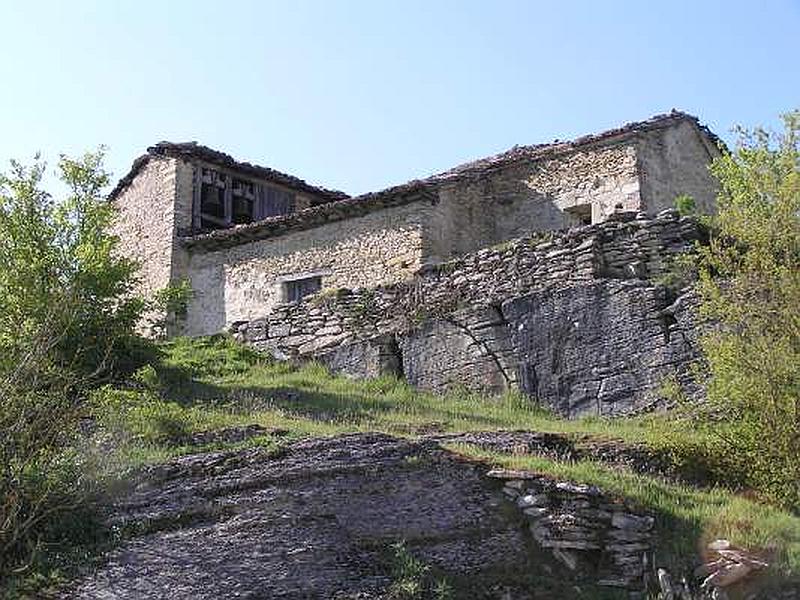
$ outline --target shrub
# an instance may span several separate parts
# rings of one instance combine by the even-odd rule
[[[674,204],[676,209],[680,215],[687,216],[696,214],[696,204],[693,196],[682,194],[675,197]]]
[[[80,509],[93,490],[89,469],[80,468],[85,458],[75,452],[77,438],[81,390],[85,382],[53,362],[49,355],[51,348],[58,341],[49,336],[29,341],[30,350],[14,368],[6,370],[0,377],[0,523],[0,578],[12,570],[24,570],[37,556],[45,544],[58,544],[63,529],[58,523],[62,514]]]
[[[769,499],[789,506],[800,507],[800,316],[800,141],[800,110],[784,116],[785,132],[773,135],[763,130],[739,130],[740,140],[736,150],[714,161],[712,171],[720,183],[719,212],[712,222],[710,245],[699,249],[701,313],[711,325],[701,341],[708,369],[708,402],[698,414],[698,423],[712,431],[727,446],[728,458],[745,477],[748,484],[762,492]]]
[[[145,304],[133,295],[136,265],[115,252],[116,240],[108,231],[114,215],[112,207],[100,195],[109,178],[102,168],[103,150],[73,160],[62,155],[59,165],[60,176],[69,191],[65,198],[57,202],[40,187],[45,165],[37,160],[30,168],[13,161],[10,175],[0,174],[0,308],[0,514],[0,578],[32,563],[41,547],[63,543],[63,514],[77,510],[85,511],[85,502],[92,491],[91,470],[85,466],[86,457],[78,452],[83,401],[98,382],[113,375],[118,364],[133,368],[128,350],[138,347],[133,329]]]
[[[155,390],[148,389],[138,390],[123,390],[106,385],[92,395],[93,414],[98,418],[101,426],[106,434],[111,436],[109,442],[115,446],[128,445],[145,446],[178,445],[186,442],[189,436],[191,425],[190,412],[179,404],[162,399]]]
[[[116,239],[108,232],[114,216],[113,207],[100,196],[110,177],[102,168],[103,150],[75,160],[62,156],[59,165],[62,180],[70,190],[67,197],[58,203],[39,187],[45,166],[39,161],[29,168],[12,161],[11,176],[0,175],[0,290],[0,341],[2,368],[25,352],[29,341],[45,330],[58,332],[53,351],[65,368],[91,373],[110,370],[115,348],[124,338],[130,337],[143,309],[143,302],[134,296],[136,263],[115,253]]]

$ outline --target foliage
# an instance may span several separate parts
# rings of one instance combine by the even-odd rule
[[[696,212],[696,204],[694,198],[691,196],[686,194],[682,194],[675,197],[674,204],[676,209],[680,215],[685,216],[694,215]]]
[[[712,430],[725,442],[732,469],[745,473],[748,484],[764,493],[769,499],[800,508],[800,325],[800,149],[800,110],[784,116],[785,129],[780,135],[762,130],[739,130],[740,142],[733,153],[723,155],[712,164],[712,171],[720,183],[718,215],[713,220],[709,246],[700,249],[700,274],[701,314],[713,324],[701,341],[708,368],[708,404],[697,413],[698,424]]]
[[[171,284],[157,291],[148,307],[152,313],[150,328],[155,337],[163,338],[179,329],[180,325],[186,318],[189,303],[193,295],[193,290],[188,279],[184,279],[176,283]]]
[[[45,165],[37,160],[30,168],[13,161],[10,175],[0,175],[0,285],[0,368],[8,369],[26,350],[27,342],[46,330],[60,332],[54,349],[65,366],[91,372],[100,366],[109,367],[108,361],[116,344],[130,335],[143,307],[142,302],[133,295],[136,264],[114,253],[117,239],[108,232],[114,215],[111,205],[101,197],[101,190],[107,185],[109,176],[102,168],[103,153],[101,149],[77,159],[62,156],[59,165],[61,179],[69,190],[66,198],[58,202],[40,188]]]
[[[22,573],[40,557],[43,546],[52,554],[65,546],[75,546],[74,531],[65,515],[87,510],[85,502],[94,492],[92,456],[78,450],[83,441],[79,433],[83,399],[97,382],[112,375],[120,353],[136,346],[133,328],[144,304],[132,295],[136,264],[115,254],[116,239],[108,232],[113,218],[112,208],[100,195],[109,179],[102,167],[103,150],[75,159],[61,156],[59,174],[68,191],[65,198],[57,202],[41,188],[45,165],[37,159],[31,168],[12,161],[10,175],[0,175],[0,315],[0,533],[0,578],[12,571]]]
[[[0,580],[12,572],[24,579],[34,564],[40,568],[54,556],[76,551],[95,536],[100,527],[91,519],[90,500],[98,491],[96,456],[82,451],[79,429],[81,398],[89,380],[67,370],[52,359],[52,349],[60,340],[53,334],[42,334],[39,338],[27,340],[28,350],[15,367],[0,374],[0,528]],[[84,527],[76,528],[72,525],[78,514]]]
[[[443,579],[438,579],[432,576],[430,567],[411,553],[404,542],[399,542],[392,545],[390,549],[392,554],[392,567],[394,580],[389,591],[389,597],[395,600],[410,600],[428,598],[436,600],[449,600],[453,595],[451,586]]]
[[[670,257],[665,265],[662,273],[655,278],[654,282],[659,285],[665,286],[671,295],[676,295],[689,286],[695,284],[698,278],[697,259],[695,252],[687,252]]]

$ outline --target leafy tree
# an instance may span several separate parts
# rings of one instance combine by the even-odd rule
[[[143,303],[133,295],[136,265],[115,252],[116,238],[108,231],[114,215],[112,207],[100,196],[109,179],[102,167],[103,150],[75,159],[61,156],[59,173],[69,192],[60,202],[41,189],[44,164],[38,160],[29,168],[13,161],[9,175],[0,175],[0,579],[11,570],[18,571],[33,559],[42,543],[62,542],[66,520],[59,521],[58,516],[81,506],[88,488],[86,457],[77,453],[81,404],[90,389],[111,373],[115,364],[128,353]]]
[[[720,183],[718,213],[711,221],[711,243],[700,250],[700,275],[701,313],[711,325],[701,342],[708,368],[708,402],[703,419],[724,439],[729,457],[751,486],[762,491],[768,498],[789,505],[800,506],[800,110],[783,116],[784,132],[739,129],[739,142],[733,152],[724,154],[713,163],[712,171]]]
[[[105,365],[115,346],[130,337],[143,308],[142,301],[133,294],[136,263],[114,253],[116,239],[108,230],[114,215],[113,208],[101,196],[101,191],[108,183],[109,177],[102,167],[103,153],[102,149],[75,160],[62,155],[59,165],[61,179],[70,191],[60,203],[40,188],[45,165],[38,160],[29,168],[13,161],[11,175],[0,175],[0,335],[0,365],[6,369],[27,351],[28,340],[40,338],[43,331],[59,332],[59,340],[56,344],[63,362],[90,371]]]

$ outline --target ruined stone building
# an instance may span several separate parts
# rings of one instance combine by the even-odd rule
[[[599,223],[620,210],[653,214],[672,205],[677,194],[689,194],[701,210],[712,210],[716,190],[706,166],[718,153],[717,139],[692,116],[676,112],[568,142],[515,147],[505,153],[468,163],[434,176],[357,197],[308,184],[300,178],[240,161],[195,143],[158,143],[137,160],[109,196],[120,212],[117,229],[125,253],[141,262],[143,292],[148,293],[187,278],[194,291],[182,332],[192,335],[215,333],[268,314],[277,306],[320,290],[369,287],[406,281],[428,266],[531,233]]]

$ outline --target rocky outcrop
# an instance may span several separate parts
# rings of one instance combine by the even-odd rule
[[[123,537],[116,548],[62,590],[62,599],[192,599],[241,598],[397,600],[397,569],[390,548],[400,541],[429,578],[448,590],[451,598],[511,600],[614,597],[640,599],[661,590],[660,598],[690,600],[718,598],[792,598],[797,586],[750,586],[767,565],[763,560],[720,539],[708,545],[703,564],[693,573],[670,574],[658,568],[657,541],[663,520],[599,488],[530,472],[495,469],[445,450],[442,444],[467,443],[502,452],[533,452],[563,459],[584,457],[590,448],[554,434],[500,431],[432,435],[416,441],[372,433],[302,440],[270,452],[263,448],[189,455],[144,469],[131,480],[131,489],[117,498],[105,520]],[[600,449],[596,455],[647,473],[647,460],[636,448],[617,445],[616,453]],[[213,443],[221,439],[239,440],[254,435],[282,436],[285,432],[254,427],[224,430],[196,442]]]
[[[683,297],[653,281],[666,272],[671,257],[686,250],[702,236],[693,220],[678,218],[674,211],[665,211],[654,219],[622,212],[616,220],[537,238],[523,239],[475,253],[424,272],[413,282],[371,289],[347,290],[325,294],[307,301],[281,306],[265,318],[236,325],[234,333],[241,339],[282,357],[320,360],[338,372],[361,378],[395,373],[419,388],[440,392],[458,385],[490,394],[516,388],[564,415],[619,415],[659,406],[658,389],[668,377],[693,392],[689,366],[697,356],[691,298]]]
[[[409,441],[378,434],[360,434],[296,442],[277,454],[261,449],[191,455],[146,469],[132,482],[133,489],[117,501],[108,517],[109,524],[125,534],[124,540],[94,572],[88,573],[65,589],[62,598],[77,599],[180,599],[252,598],[393,599],[394,569],[388,548],[402,539],[409,552],[451,588],[454,598],[532,599],[596,597],[597,585],[579,578],[546,547],[538,545],[521,511],[502,492],[502,484],[486,476],[487,466],[461,459],[430,441]]]
[[[693,320],[682,306],[677,317],[674,309],[669,309],[670,299],[666,289],[639,281],[600,280],[554,291],[548,294],[533,294],[503,303],[502,312],[509,326],[520,389],[566,416],[589,414],[612,416],[648,409],[660,403],[659,388],[667,379],[673,378],[687,390],[691,389],[691,364],[697,358],[693,326],[684,324]]]

